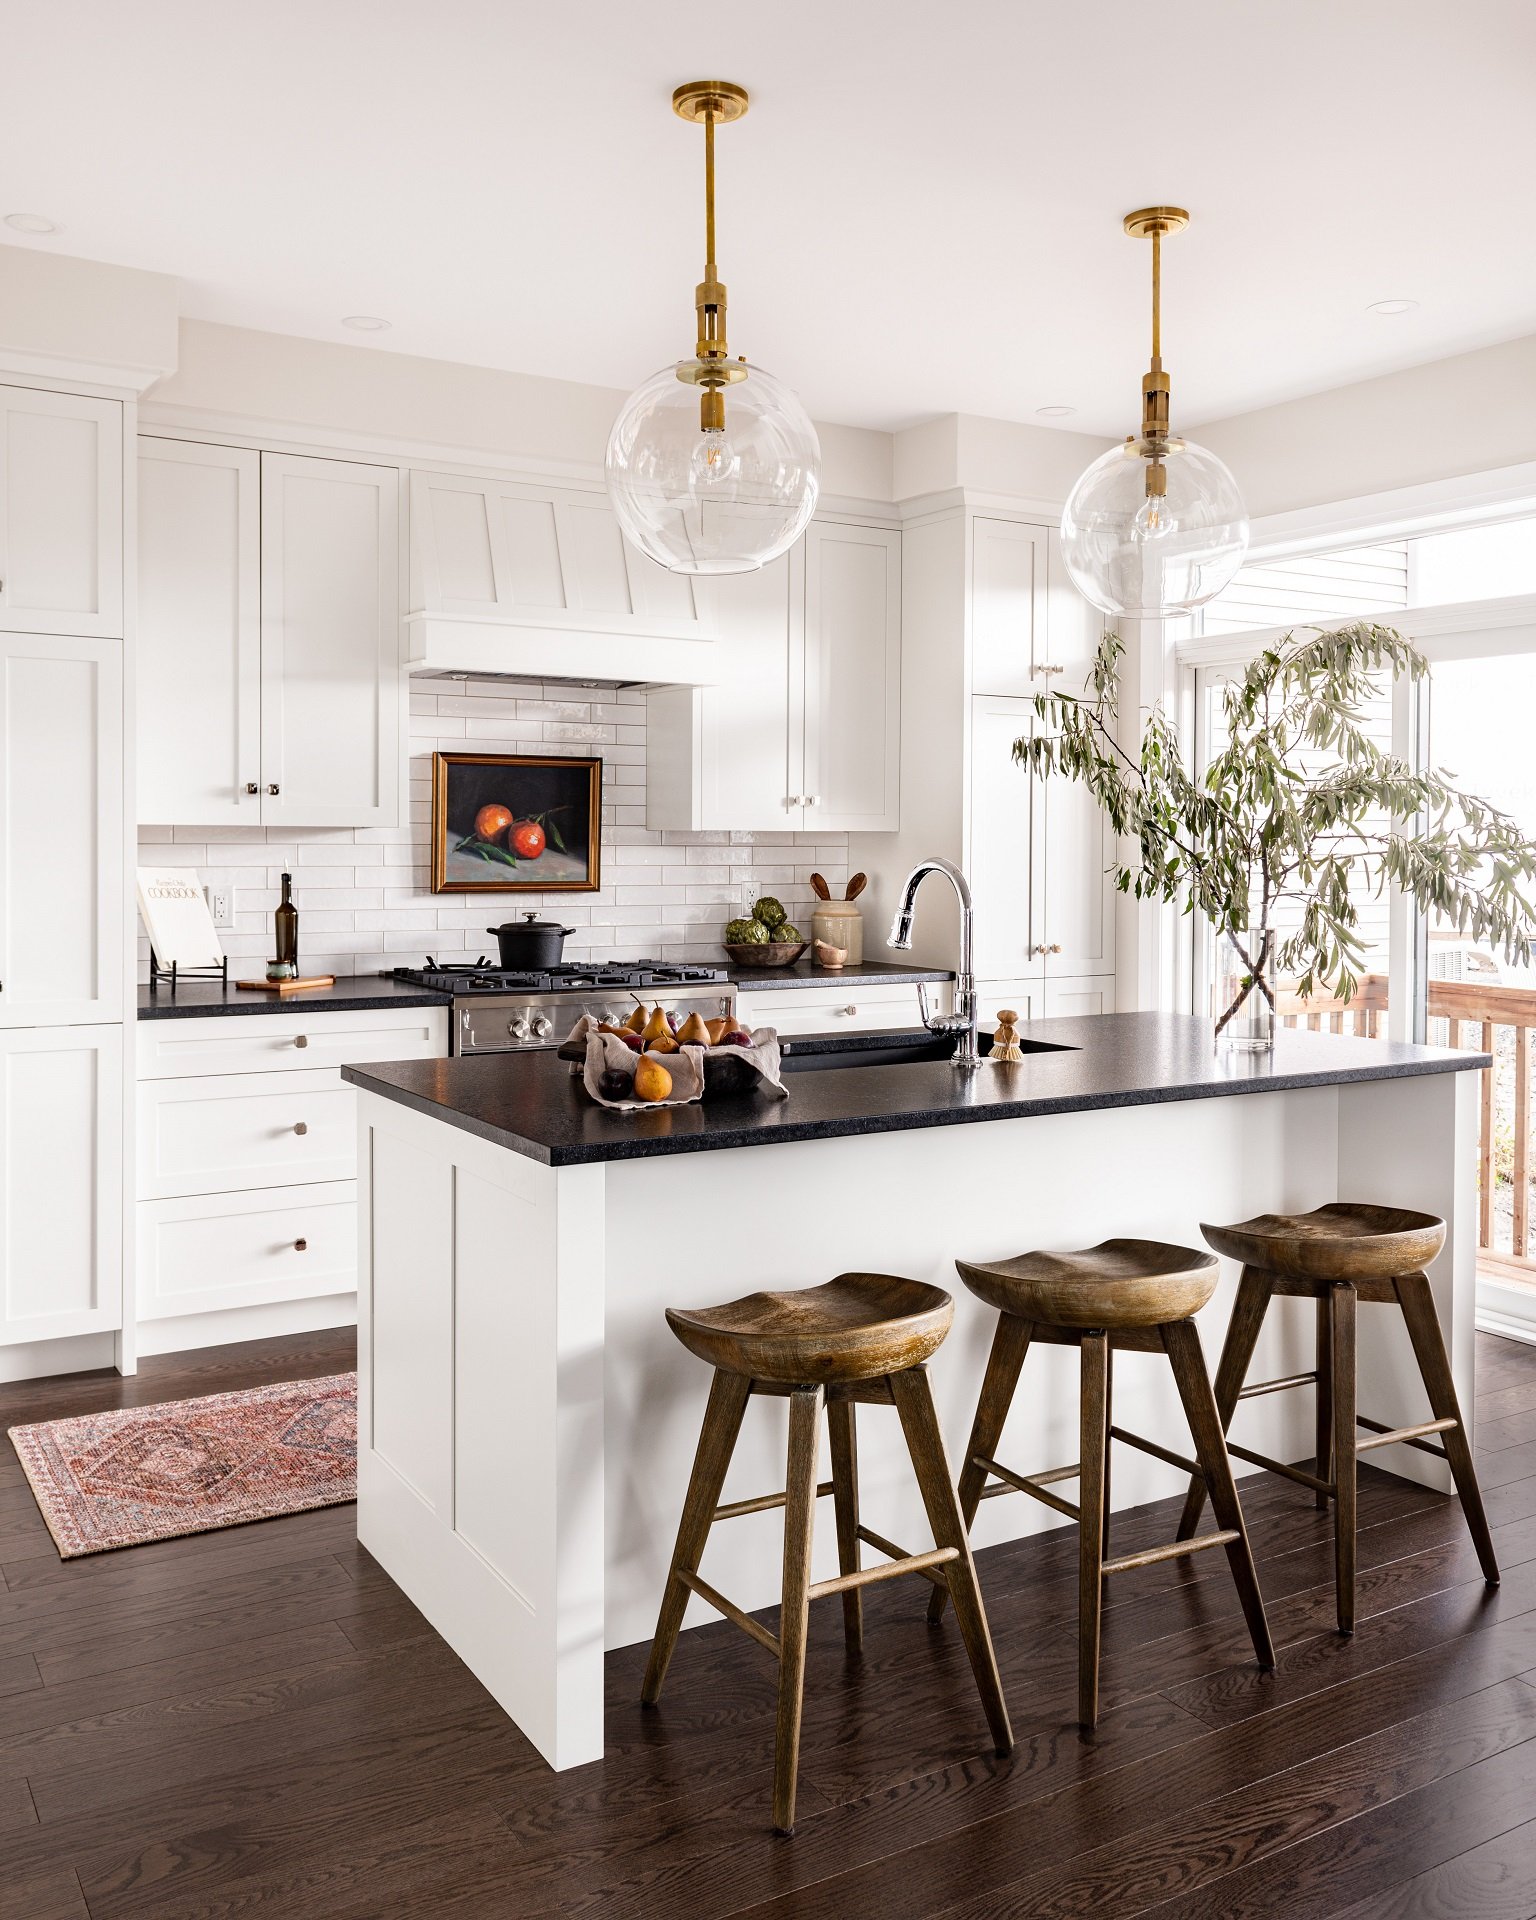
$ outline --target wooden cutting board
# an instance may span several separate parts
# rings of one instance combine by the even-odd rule
[[[276,993],[282,995],[334,986],[336,976],[324,975],[273,982],[262,979],[241,979],[235,983],[239,989]]]

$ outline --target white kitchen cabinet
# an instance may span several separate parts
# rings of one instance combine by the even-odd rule
[[[122,1323],[123,1126],[121,1025],[11,1029],[0,1035],[0,1346],[117,1329]]]
[[[816,522],[790,553],[755,574],[701,581],[701,596],[719,636],[717,685],[656,689],[648,700],[647,824],[653,829],[891,831],[899,822],[900,678],[900,535],[890,529]]]
[[[1082,693],[1091,669],[1103,623],[1100,614],[1077,592],[1066,570],[1058,529],[980,514],[971,523],[972,692],[977,695],[1026,696],[1042,693]]]
[[[125,974],[123,792],[123,695],[121,642],[74,637],[0,634],[0,1028],[91,1023],[121,1018]]]
[[[1114,966],[1113,836],[1106,818],[1083,786],[1060,778],[1038,779],[1011,756],[1014,740],[1028,736],[1036,722],[1031,701],[980,697],[972,702],[969,876],[977,904],[976,926],[977,974],[984,979],[1025,980],[1113,974]]]
[[[137,1317],[147,1322],[347,1294],[356,1288],[356,1094],[339,1073],[344,1063],[448,1056],[448,1007],[438,1006],[141,1019],[137,1031]]]
[[[404,758],[399,608],[398,475],[390,468],[313,457],[262,454],[261,609],[261,777],[264,824],[295,827],[392,825],[398,823]]]
[[[398,824],[401,808],[404,710],[400,654],[398,474],[390,467],[278,454],[147,436],[140,442],[140,599],[138,629],[139,815],[157,824],[328,827]]]
[[[899,825],[900,680],[900,534],[894,530],[814,522],[805,534],[805,600],[803,642],[796,676],[796,652],[791,649],[791,779],[802,792],[799,815],[790,807],[791,824],[810,831],[891,831]],[[798,732],[802,745],[802,769],[796,782],[793,747]]]
[[[876,984],[830,981],[810,986],[740,993],[736,1015],[750,1028],[770,1026],[782,1035],[892,1029],[909,1030],[921,1024],[916,984],[884,981]],[[929,1002],[936,1012],[948,1009],[950,990],[948,982],[929,985]]]
[[[138,814],[142,821],[167,824],[260,825],[262,818],[260,534],[260,454],[254,450],[144,436],[138,442],[139,512],[139,570],[137,616]]]
[[[0,630],[102,638],[123,636],[123,408],[117,400],[7,386],[0,388]]]

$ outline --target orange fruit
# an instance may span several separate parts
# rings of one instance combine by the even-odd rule
[[[494,842],[512,825],[513,816],[507,808],[498,804],[490,804],[480,808],[475,817],[474,830],[476,837],[485,842]]]

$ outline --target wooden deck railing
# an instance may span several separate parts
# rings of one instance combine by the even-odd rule
[[[1428,982],[1426,1011],[1430,1023],[1448,1022],[1448,1044],[1494,1054],[1495,1066],[1482,1072],[1479,1160],[1479,1245],[1494,1253],[1495,1197],[1498,1170],[1497,1127],[1506,1075],[1496,1046],[1500,1029],[1512,1031],[1512,1135],[1509,1175],[1512,1186],[1512,1228],[1509,1260],[1536,1271],[1536,1259],[1530,1255],[1531,1098],[1530,1073],[1532,1035],[1536,1030],[1536,990],[1491,984],[1434,980]],[[1305,1001],[1283,991],[1278,1002],[1282,1025],[1374,1038],[1385,1036],[1389,986],[1385,974],[1366,974],[1348,1004],[1334,997],[1314,997]]]

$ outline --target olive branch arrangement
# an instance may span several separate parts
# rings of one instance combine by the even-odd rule
[[[1262,651],[1221,694],[1227,743],[1199,776],[1187,769],[1176,730],[1160,706],[1152,708],[1136,756],[1118,741],[1120,639],[1103,635],[1085,698],[1056,693],[1034,699],[1040,727],[1014,743],[1012,756],[1041,776],[1060,775],[1086,784],[1123,842],[1135,843],[1139,864],[1117,861],[1114,878],[1120,891],[1201,911],[1230,943],[1247,973],[1217,1024],[1218,1034],[1256,989],[1273,1005],[1275,978],[1292,979],[1301,998],[1329,989],[1348,1003],[1365,957],[1356,902],[1392,887],[1469,938],[1498,947],[1515,964],[1529,963],[1536,929],[1530,886],[1536,879],[1536,846],[1512,818],[1435,771],[1418,771],[1376,746],[1359,717],[1386,677],[1422,681],[1429,665],[1412,643],[1392,628],[1361,621],[1332,630],[1307,628]],[[1282,937],[1275,921],[1282,905],[1295,910],[1292,930]]]

